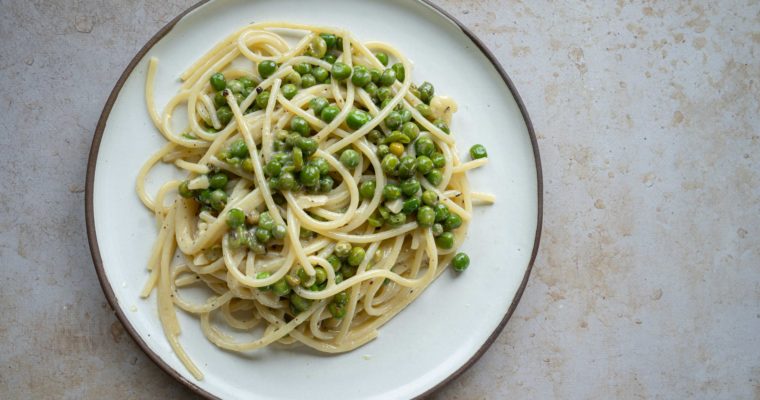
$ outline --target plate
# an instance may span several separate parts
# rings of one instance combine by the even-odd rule
[[[289,0],[199,2],[162,29],[137,54],[118,81],[105,106],[93,140],[88,167],[86,194],[87,228],[93,259],[103,290],[121,322],[147,355],[168,373],[202,395],[212,398],[357,399],[414,398],[431,392],[470,366],[496,338],[514,309],[525,286],[538,246],[541,223],[541,178],[537,144],[528,115],[507,75],[480,41],[443,11],[423,1],[363,1],[335,0],[316,2]],[[147,277],[146,262],[157,231],[153,217],[141,204],[134,190],[136,173],[144,161],[165,142],[149,120],[143,93],[149,57],[159,57],[155,91],[157,107],[162,108],[179,87],[178,74],[231,31],[250,22],[279,20],[336,26],[351,30],[361,41],[378,40],[393,44],[414,62],[414,82],[433,81],[437,93],[454,97],[460,106],[451,126],[462,155],[473,143],[484,143],[490,154],[489,164],[469,174],[473,189],[491,192],[498,196],[496,205],[477,207],[462,250],[471,255],[471,267],[464,273],[445,272],[415,302],[380,329],[379,337],[361,348],[339,355],[324,355],[303,349],[266,349],[243,356],[218,349],[202,335],[198,320],[180,311],[181,343],[206,376],[201,382],[194,379],[173,354],[159,323],[154,296],[144,301],[137,296]],[[152,188],[173,172],[168,167],[153,173]]]

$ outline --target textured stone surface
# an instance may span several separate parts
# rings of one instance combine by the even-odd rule
[[[514,80],[533,119],[542,153],[545,190],[544,236],[533,275],[512,320],[484,358],[433,397],[437,399],[560,398],[760,398],[760,50],[760,3],[754,1],[635,2],[437,1],[484,40]],[[2,188],[0,195],[0,391],[4,398],[187,398],[192,394],[155,367],[130,339],[107,306],[93,270],[85,235],[83,197],[86,156],[99,113],[116,79],[140,46],[167,22],[194,1],[40,1],[0,0],[0,169]]]

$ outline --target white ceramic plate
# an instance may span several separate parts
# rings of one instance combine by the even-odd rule
[[[541,176],[535,139],[526,113],[507,77],[479,42],[444,13],[425,3],[416,1],[362,1],[336,0],[316,2],[220,0],[197,5],[164,28],[138,54],[119,80],[104,110],[93,141],[87,179],[87,226],[93,257],[103,289],[121,321],[146,353],[169,373],[204,396],[231,399],[287,398],[372,399],[411,398],[430,392],[465,369],[490,345],[509,317],[526,282],[538,244],[541,216]],[[361,41],[378,40],[394,44],[414,62],[414,82],[432,81],[438,94],[453,96],[460,106],[451,127],[461,153],[477,142],[486,145],[491,159],[488,165],[470,174],[472,189],[493,192],[498,198],[496,205],[477,208],[463,250],[471,255],[471,267],[463,274],[445,273],[417,300],[382,328],[378,339],[350,353],[330,356],[305,350],[265,349],[246,357],[220,350],[203,337],[196,319],[180,312],[181,343],[206,376],[197,382],[178,361],[165,338],[157,316],[155,296],[144,302],[137,295],[147,276],[145,264],[157,230],[152,216],[140,203],[133,189],[139,166],[165,142],[152,125],[146,110],[143,91],[149,57],[160,58],[155,94],[159,109],[178,90],[178,74],[226,35],[247,22],[277,20],[338,26],[351,30]],[[166,168],[153,174],[153,189],[173,172]]]

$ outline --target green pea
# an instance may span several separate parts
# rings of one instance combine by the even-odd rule
[[[406,199],[403,204],[403,206],[401,212],[405,214],[410,214],[416,211],[417,211],[420,206],[420,200],[416,197],[413,197]]]
[[[429,190],[425,190],[422,195],[421,198],[423,203],[427,205],[432,207],[436,205],[438,202],[438,196],[435,191]]]
[[[242,226],[245,222],[245,213],[241,210],[237,208],[234,208],[228,211],[226,222],[228,226],[232,228],[236,228]]]
[[[383,134],[378,130],[374,129],[367,134],[367,138],[371,143],[375,144],[379,144],[384,138]]]
[[[392,143],[396,142],[399,143],[406,144],[410,143],[410,140],[408,136],[397,130],[396,130],[394,131],[393,131],[385,138],[384,142],[387,143]]]
[[[392,154],[388,154],[383,158],[381,162],[381,166],[383,170],[386,174],[391,174],[395,173],[398,166],[400,162],[398,158]]]
[[[294,71],[292,71],[285,77],[285,82],[289,84],[300,85],[301,83],[301,75]]]
[[[451,214],[448,208],[445,204],[441,203],[438,203],[434,208],[436,212],[436,214],[435,221],[443,223]]]
[[[313,86],[317,84],[316,79],[313,75],[309,74],[306,74],[301,77],[301,84],[302,88],[308,88]]]
[[[376,210],[379,212],[383,219],[388,219],[390,216],[391,215],[390,210],[388,210],[385,206],[381,206]]]
[[[333,302],[332,302],[328,304],[328,309],[332,316],[336,319],[341,319],[345,317],[346,311],[346,307],[341,305],[339,305]]]
[[[268,211],[267,211],[260,213],[258,224],[259,227],[267,230],[271,230],[274,228],[275,224],[274,220]]]
[[[462,220],[460,216],[458,214],[454,213],[450,213],[450,214],[443,223],[443,227],[448,231],[459,228],[462,224]]]
[[[295,178],[292,173],[288,172],[284,172],[279,176],[278,183],[278,188],[282,190],[291,190],[295,188],[296,182]]]
[[[229,107],[225,105],[225,106],[218,107],[216,111],[218,120],[223,125],[225,125],[229,123],[233,117],[233,113]]]
[[[391,67],[392,69],[395,73],[396,78],[401,82],[403,82],[405,78],[405,68],[403,64],[401,63],[396,63]]]
[[[400,112],[402,119],[403,122],[406,123],[412,120],[412,112],[405,108],[400,111]]]
[[[321,83],[325,82],[329,76],[329,72],[324,68],[320,66],[319,66],[312,68],[311,75],[315,78],[316,82]]]
[[[362,110],[352,109],[348,114],[346,120],[347,125],[352,129],[356,130],[360,128],[370,120],[370,115],[366,112]]]
[[[444,132],[444,133],[449,134],[450,132],[448,125],[442,120],[438,119],[439,120],[434,121],[434,125],[439,129]]]
[[[424,175],[431,171],[434,167],[432,162],[430,158],[426,156],[422,155],[417,157],[416,162],[416,167],[417,171]]]
[[[258,71],[261,77],[265,79],[272,75],[276,71],[277,67],[276,63],[271,60],[264,60],[258,64]]]
[[[377,84],[382,74],[382,70],[375,68],[368,69],[369,70],[371,78],[371,82]]]
[[[429,119],[432,115],[432,110],[429,105],[422,103],[420,103],[415,107],[420,114],[424,117]]]
[[[257,242],[253,236],[252,237],[252,241],[249,241],[248,246],[249,248],[253,253],[261,255],[262,254],[266,254],[266,247],[264,244]],[[259,289],[262,290],[269,290],[267,289]]]
[[[312,68],[311,64],[307,63],[299,63],[292,68],[301,75],[306,74],[311,72]]]
[[[368,180],[361,183],[359,190],[361,198],[369,199],[373,198],[376,190],[376,184],[375,180]]]
[[[476,144],[470,148],[470,154],[472,158],[473,159],[477,159],[484,158],[488,157],[486,149],[483,145],[479,144]]]
[[[402,123],[400,113],[396,111],[391,111],[385,119],[385,126],[392,130],[396,130],[399,129]]]
[[[311,187],[318,185],[319,181],[319,172],[318,168],[312,165],[307,165],[300,171],[299,178],[300,181],[304,186]]]
[[[221,73],[217,72],[210,77],[210,83],[213,88],[218,91],[223,91],[226,87],[226,81],[224,75]]]
[[[435,149],[435,145],[432,139],[426,136],[419,138],[415,143],[415,150],[418,155],[430,156]]]
[[[414,176],[416,168],[416,162],[415,158],[409,155],[403,155],[400,160],[400,163],[398,169],[398,176],[402,178],[408,178]]]
[[[392,214],[386,221],[387,224],[391,227],[397,227],[403,225],[406,221],[407,216],[403,213],[400,213],[396,214]]]
[[[348,263],[352,266],[359,266],[364,259],[365,255],[365,250],[360,247],[353,247],[350,252],[347,259]]]
[[[290,122],[290,126],[291,130],[297,132],[303,136],[309,135],[311,128],[307,121],[303,118],[299,116],[294,116]]]
[[[381,102],[383,102],[390,99],[393,95],[393,93],[392,89],[386,86],[385,86],[378,88],[376,94],[377,99]],[[381,104],[381,109],[385,109],[385,105]]]
[[[272,285],[272,290],[276,295],[280,296],[284,296],[288,295],[291,291],[290,287],[285,279],[280,279]]]
[[[373,82],[369,82],[369,83],[365,85],[363,89],[366,91],[368,95],[372,98],[376,97],[377,92],[378,88]]]
[[[410,178],[410,179],[403,181],[400,186],[402,193],[406,196],[411,196],[415,195],[419,191],[421,187],[419,181],[414,178]]]
[[[204,189],[197,193],[197,200],[202,203],[207,204],[209,203],[211,196],[211,190],[207,189]]]
[[[332,121],[336,118],[340,111],[340,109],[335,105],[329,105],[325,107],[324,107],[320,113],[320,118],[324,121],[328,123]]]
[[[271,231],[272,233],[273,238],[278,239],[278,240],[282,239],[286,236],[287,232],[287,227],[283,224],[275,224]]]
[[[358,166],[361,157],[358,152],[352,149],[345,149],[340,156],[340,160],[343,165],[350,169],[352,169]]]
[[[189,198],[193,196],[193,192],[188,188],[189,182],[190,181],[186,180],[179,185],[178,190],[179,195],[184,198]]]
[[[268,242],[271,238],[271,233],[269,230],[258,227],[255,231],[255,236],[258,242],[263,243],[264,243]]]
[[[325,56],[328,47],[325,40],[322,37],[318,36],[313,38],[309,48],[309,54],[316,58],[321,58]]]
[[[313,110],[317,115],[320,114],[323,109],[329,105],[329,104],[328,100],[323,97],[315,97],[309,101],[309,108]]]
[[[260,272],[256,274],[256,279],[261,280],[265,279],[271,276],[272,275],[268,272]],[[260,287],[259,290],[266,291],[272,290],[270,286],[263,286],[265,287]]]
[[[302,312],[308,309],[312,305],[312,301],[304,298],[300,296],[294,292],[290,296],[290,303],[292,307],[295,312]]]
[[[227,104],[227,101],[223,94],[223,90],[215,93],[214,98],[214,104],[217,109]]]
[[[319,179],[319,191],[323,193],[327,193],[331,191],[333,188],[334,184],[334,180],[329,175]]]
[[[405,122],[401,128],[401,132],[407,136],[411,141],[415,140],[418,136],[420,131],[419,128],[416,123],[412,122]]]
[[[426,178],[432,185],[437,186],[441,183],[443,178],[442,175],[441,171],[437,169],[432,169],[429,173],[425,175]]]
[[[381,144],[377,146],[376,155],[377,153],[378,158],[382,160],[386,155],[390,154],[390,150],[388,145],[383,144]]]
[[[430,155],[431,160],[436,168],[441,168],[445,166],[445,162],[446,162],[445,158],[442,153],[438,152],[435,152]]]
[[[330,64],[334,64],[336,62],[337,58],[334,54],[326,54],[322,59]]]
[[[433,98],[434,94],[434,88],[432,84],[428,82],[425,82],[421,85],[420,85],[418,89],[420,94],[420,100],[424,102],[425,104],[429,104],[430,100]]]
[[[226,192],[220,189],[216,189],[210,193],[209,204],[215,211],[221,211],[225,205],[227,200],[227,196]]]
[[[228,237],[228,241],[229,245],[233,248],[238,248],[246,244],[246,232],[243,226],[240,226],[229,232]]]
[[[301,285],[303,287],[308,287],[307,283],[310,279],[310,277],[306,272],[304,268],[299,268],[297,272],[298,277]]]
[[[311,154],[316,151],[318,147],[318,143],[315,139],[311,138],[300,137],[296,142],[296,146],[302,150],[306,154]]]
[[[327,275],[326,271],[323,267],[319,266],[318,266],[316,267],[315,268],[315,280],[317,284],[321,284],[325,282],[327,279]]]
[[[376,212],[371,215],[367,220],[369,225],[375,227],[379,227],[383,225],[384,221],[383,217],[378,213]]]
[[[227,89],[231,91],[233,93],[240,93],[244,90],[244,86],[240,81],[236,80],[231,80],[227,82]]]
[[[241,168],[245,171],[250,173],[255,171],[254,170],[253,165],[251,158],[250,157],[242,160],[241,164]]]
[[[336,35],[329,33],[320,33],[320,37],[324,40],[326,45],[328,49],[331,49],[335,47],[336,43],[337,40]]]
[[[293,98],[297,93],[298,89],[297,88],[294,84],[286,84],[281,88],[284,97],[289,100]]]
[[[334,252],[336,256],[342,259],[344,259],[349,256],[349,255],[351,251],[352,247],[350,243],[343,241],[339,241],[341,242],[336,243],[335,247]]]
[[[371,82],[371,76],[369,72],[366,67],[360,65],[354,67],[353,72],[351,79],[352,83],[358,87],[363,87]]]
[[[335,80],[341,81],[347,79],[351,76],[351,68],[347,65],[341,62],[336,61],[332,66],[331,70],[332,76]]]
[[[213,189],[222,189],[226,186],[228,182],[228,178],[226,174],[220,172],[212,175],[209,178],[209,186]]]
[[[391,97],[387,98],[381,102],[379,107],[381,110],[387,108],[385,107],[389,107],[390,103],[393,100],[390,98]],[[391,93],[392,95],[392,91],[388,93]]]
[[[382,195],[385,200],[394,200],[400,198],[402,193],[401,189],[397,185],[393,184],[387,184],[383,189]]]
[[[375,56],[380,62],[383,66],[387,66],[388,62],[388,56],[386,53],[382,52],[377,52],[379,53],[375,53]]]
[[[422,205],[419,209],[417,213],[417,220],[419,225],[424,227],[428,227],[432,226],[435,220],[435,212],[432,207],[426,205]]]
[[[342,263],[340,259],[335,254],[331,254],[331,255],[327,257],[327,261],[330,263],[333,268],[334,271],[336,272],[340,270],[342,266]]]
[[[270,96],[270,92],[268,91],[263,91],[257,95],[255,101],[256,106],[262,109],[266,108],[267,105],[269,101]]]
[[[277,177],[271,177],[266,179],[266,183],[270,190],[274,190],[278,189],[280,184],[279,182],[279,178]]]
[[[379,85],[382,86],[389,86],[393,84],[396,80],[397,78],[396,74],[394,70],[390,68],[384,70],[379,80]]]
[[[286,144],[291,147],[294,147],[298,141],[302,136],[297,133],[288,133],[288,134],[285,140]],[[282,160],[281,163],[285,163]]]
[[[278,177],[282,171],[282,167],[281,163],[275,160],[271,160],[271,161],[267,163],[264,167],[264,171],[267,176],[272,177]]]
[[[441,223],[434,223],[432,227],[431,228],[431,232],[435,238],[436,237],[437,237],[444,233],[444,229]]]
[[[242,77],[237,80],[242,84],[243,84],[244,88],[252,88],[254,85],[255,87],[255,82],[250,78],[246,77]]]
[[[243,158],[249,156],[248,147],[243,139],[237,139],[230,144],[228,148],[228,153],[233,157]]]
[[[320,157],[314,157],[309,163],[314,166],[318,168],[319,171],[321,176],[325,176],[328,174],[329,170],[329,165],[326,160]]]
[[[437,246],[443,249],[450,249],[453,247],[454,243],[454,235],[450,232],[445,232],[438,236],[435,240]]]
[[[245,97],[243,94],[239,93],[235,93],[233,97],[235,98],[236,102],[236,104],[240,105],[245,99]]]

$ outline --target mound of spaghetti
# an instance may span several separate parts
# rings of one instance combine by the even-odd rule
[[[278,22],[248,25],[227,37],[181,75],[182,87],[159,115],[154,107],[152,90],[158,60],[150,60],[146,90],[148,110],[157,128],[169,142],[140,169],[136,189],[143,203],[155,213],[160,229],[148,266],[151,274],[141,296],[146,297],[156,288],[160,320],[173,350],[197,379],[204,377],[178,343],[179,329],[175,306],[198,317],[205,337],[223,349],[244,352],[273,344],[302,344],[326,353],[345,352],[361,346],[377,336],[377,329],[410,303],[450,264],[460,272],[469,266],[469,256],[455,252],[464,239],[474,202],[494,202],[491,195],[471,192],[465,172],[487,162],[485,147],[476,144],[470,151],[472,161],[461,163],[448,127],[457,106],[451,99],[435,95],[433,85],[427,82],[417,86],[412,83],[412,63],[392,46],[377,42],[360,43],[348,31]],[[166,182],[154,197],[145,192],[145,178],[158,162],[172,163],[188,174],[185,179]],[[205,302],[192,301],[185,291],[201,287],[213,293]],[[188,112],[186,128],[176,130],[172,117],[182,107]],[[242,332],[251,339],[239,339]]]

